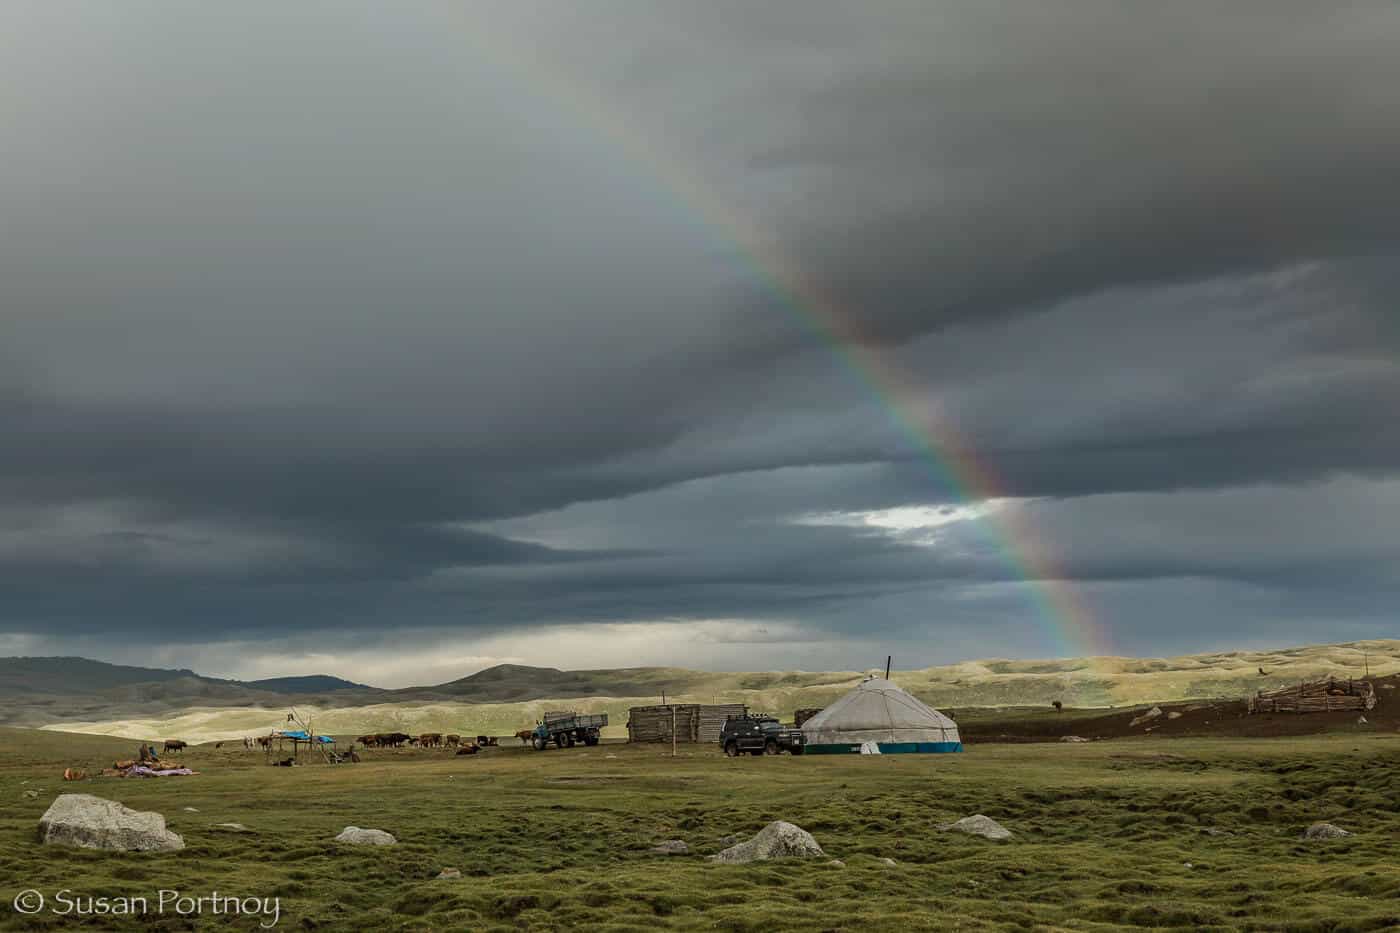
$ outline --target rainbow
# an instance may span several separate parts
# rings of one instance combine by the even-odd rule
[[[860,332],[856,319],[799,267],[776,240],[728,204],[677,156],[662,149],[614,107],[587,93],[499,34],[479,36],[473,23],[465,31],[480,59],[496,66],[506,77],[528,78],[534,93],[602,138],[652,176],[663,191],[720,237],[726,249],[734,252],[804,328],[828,348],[855,384],[877,401],[891,425],[917,455],[931,467],[936,480],[967,502],[1012,497],[1002,481],[935,404],[914,408],[902,399],[917,397],[917,383],[890,354],[879,352],[878,342]],[[1013,509],[990,512],[974,524],[1017,577],[1027,582],[1032,606],[1061,657],[1112,654],[1107,634],[1054,559],[1053,553]]]

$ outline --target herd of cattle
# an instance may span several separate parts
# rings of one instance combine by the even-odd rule
[[[399,732],[360,735],[355,741],[367,748],[401,747],[406,744],[424,748],[457,747],[464,745],[462,736],[458,734],[426,733],[415,736]],[[497,739],[491,736],[479,735],[474,743],[479,747],[493,746],[498,744]]]
[[[456,747],[473,749],[498,746],[498,738],[494,736],[478,735],[473,742],[458,734],[426,733],[415,736],[400,732],[367,734],[356,737],[355,742],[365,748],[397,748],[406,745],[425,748]],[[241,741],[245,749],[259,748],[270,751],[274,742],[279,738],[275,735],[246,737]],[[162,753],[184,751],[189,744],[181,740],[165,739]],[[531,735],[528,731],[517,733],[517,737]],[[221,748],[225,742],[215,742],[215,748]]]

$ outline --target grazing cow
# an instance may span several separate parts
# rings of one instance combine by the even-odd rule
[[[522,744],[529,744],[534,736],[534,729],[525,729],[517,731],[514,735],[521,740]]]
[[[266,751],[270,751],[273,738],[272,736],[263,736],[255,738],[255,740],[259,747],[260,747]]]
[[[243,745],[246,750],[250,750],[253,746],[253,740],[249,737],[245,736],[243,739]]]
[[[378,744],[378,736],[374,734],[365,734],[357,737],[355,741],[367,748]]]
[[[442,734],[438,733],[426,733],[419,736],[416,743],[421,747],[440,747],[442,744]]]
[[[444,737],[444,744],[449,747],[458,747],[461,743],[461,736],[458,734],[449,734]]]
[[[399,732],[379,734],[379,745],[389,747],[399,747],[408,742],[412,741],[412,737],[407,734]]]
[[[180,740],[174,740],[166,739],[161,753],[168,752],[177,752],[186,749],[187,743]]]
[[[215,749],[221,749],[223,744],[224,743],[220,741],[215,743]]]

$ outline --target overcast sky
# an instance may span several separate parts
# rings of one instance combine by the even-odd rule
[[[1149,654],[1396,636],[1400,572],[1400,7],[1391,2],[867,2],[324,3],[12,0],[0,21],[0,654],[72,654],[245,677],[323,671],[388,686],[449,680],[502,660],[566,668],[665,664],[722,669],[911,667],[974,657]]]

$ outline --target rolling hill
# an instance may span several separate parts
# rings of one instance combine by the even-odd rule
[[[177,736],[198,742],[264,732],[280,722],[291,703],[326,731],[341,734],[389,730],[508,734],[535,721],[545,710],[563,707],[610,714],[609,735],[624,735],[628,707],[660,703],[662,690],[674,702],[742,702],[755,709],[788,715],[796,708],[825,706],[859,681],[865,672],[768,672],[714,673],[662,667],[572,671],[503,664],[445,684],[396,690],[370,688],[332,677],[282,678],[246,683],[201,677],[188,671],[123,668],[80,659],[6,659],[0,663],[0,721],[74,731],[150,737]],[[1157,659],[1099,657],[1047,660],[989,659],[894,673],[895,682],[938,707],[998,707],[1047,705],[1056,699],[1071,707],[1115,707],[1149,702],[1243,696],[1306,679],[1360,676],[1367,666],[1374,676],[1400,673],[1400,639],[1270,650],[1223,652]],[[29,685],[47,675],[46,691],[31,690]]]

